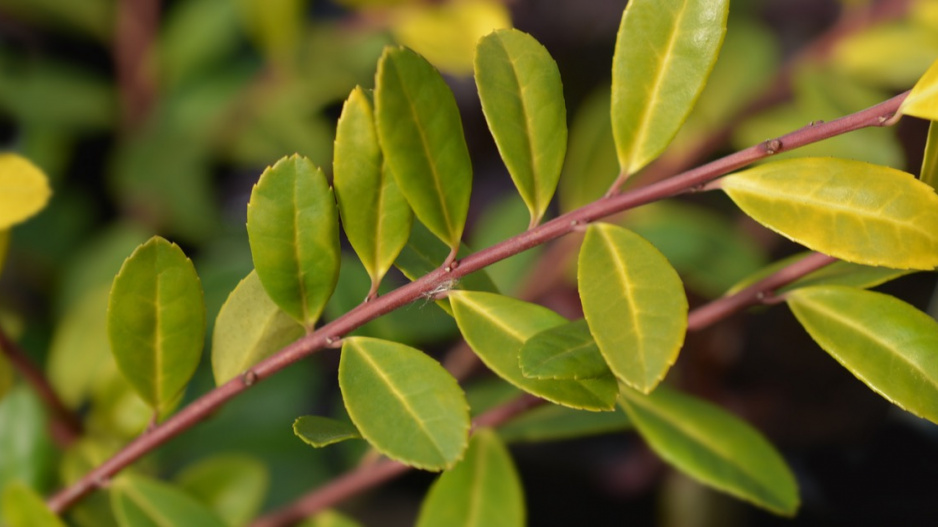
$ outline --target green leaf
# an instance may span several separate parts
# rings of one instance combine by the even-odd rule
[[[409,49],[387,47],[378,64],[375,94],[376,118],[378,137],[390,171],[417,217],[450,248],[457,248],[465,225],[472,182],[472,168],[454,96],[439,73],[424,59]]]
[[[255,458],[240,454],[219,454],[201,460],[176,475],[175,482],[185,492],[213,511],[231,527],[247,525],[261,507],[271,480],[266,466]]]
[[[363,337],[352,337],[344,340],[339,368],[339,383],[349,416],[364,438],[380,452],[391,458],[414,467],[429,470],[441,470],[449,468],[461,458],[468,442],[469,414],[465,396],[455,380],[440,364],[418,350],[398,343]]]
[[[873,390],[903,409],[934,422],[938,422],[938,357],[935,353],[938,348],[938,322],[908,304],[888,295],[841,286],[818,286],[796,290],[788,294],[787,301],[794,314],[812,337],[820,346]]]
[[[0,402],[12,388],[15,382],[15,374],[13,368],[5,354],[0,353]]]
[[[198,276],[192,263],[178,246],[156,236],[135,250],[125,261],[111,288],[108,309],[108,335],[113,355],[119,369],[141,397],[158,412],[162,413],[179,397],[197,367],[203,347],[206,321],[202,290]]]
[[[202,527],[227,527],[225,522],[217,516],[212,511],[178,488],[163,482],[137,475],[127,475],[116,479],[111,487],[111,505],[118,523],[122,527],[147,527],[189,525],[198,525]]]
[[[75,302],[59,322],[54,333],[47,362],[47,374],[50,382],[62,400],[68,407],[76,409],[86,402],[105,376],[116,372],[114,360],[108,340],[108,317],[107,310],[110,286],[100,286],[95,290],[89,291],[83,298]]]
[[[493,200],[487,204],[474,225],[468,245],[481,249],[493,246],[525,230],[529,224],[529,214],[525,204],[517,195],[508,193]],[[530,282],[531,271],[545,250],[545,246],[537,246],[497,262],[484,268],[485,273],[490,277],[496,288],[491,290],[511,295],[531,286]]]
[[[549,401],[573,408],[597,411],[606,411],[614,408],[617,389],[614,379],[606,378],[575,380],[531,379],[524,376],[519,363],[520,350],[525,341],[544,330],[565,324],[567,320],[549,309],[512,298],[486,292],[452,291],[449,296],[457,323],[467,342],[489,369],[518,388]]]
[[[356,87],[345,102],[337,127],[334,157],[334,185],[344,230],[353,248],[358,255],[372,280],[373,287],[377,286],[407,242],[413,218],[412,212],[393,178],[385,167],[375,127],[371,100],[362,88]]]
[[[933,188],[938,188],[938,126],[936,126],[936,121],[930,121],[929,128],[920,175],[920,180],[928,184]],[[2,269],[2,256],[0,256],[0,269]],[[2,248],[0,248],[0,254],[2,254]],[[3,240],[0,240],[1,245]]]
[[[10,235],[9,229],[0,229],[0,275],[2,273],[9,247]]]
[[[602,354],[613,373],[626,384],[645,393],[650,392],[662,380],[677,357],[683,343],[686,330],[688,305],[680,278],[662,254],[644,239],[628,230],[608,224],[596,223],[589,227],[579,253],[578,270],[578,287],[585,318]]]
[[[293,319],[284,313],[270,298],[264,289],[255,271],[246,276],[231,293],[219,311],[214,328],[212,342],[212,366],[216,385],[220,385],[241,374],[256,364],[303,335],[303,328]]]
[[[915,85],[911,92],[901,105],[899,111],[900,113],[913,116],[932,121],[938,121],[938,60],[935,60],[924,74]]]
[[[216,65],[231,57],[241,43],[241,30],[237,7],[237,3],[226,0],[194,0],[173,6],[161,24],[161,32],[158,44],[159,60],[159,80],[170,88],[183,84],[213,70]]]
[[[565,213],[586,205],[604,196],[616,179],[619,170],[616,145],[613,139],[610,109],[610,93],[608,87],[602,87],[587,97],[576,113],[569,136],[569,147],[559,185],[559,199],[561,212]]]
[[[556,64],[546,49],[529,34],[513,29],[497,30],[483,38],[478,44],[475,61],[475,77],[483,112],[502,158],[530,213],[532,226],[537,224],[543,216],[556,189],[565,156],[567,139],[566,111],[560,74]]]
[[[635,173],[660,154],[677,132],[691,110],[715,63],[725,33],[729,2],[725,0],[703,2],[691,0],[633,0],[626,6],[617,37],[612,76],[612,123],[621,171],[628,175]]]
[[[2,498],[2,508],[5,527],[65,527],[65,523],[48,508],[40,495],[27,485],[17,481],[9,484],[3,489]]]
[[[362,436],[352,423],[319,416],[308,415],[299,417],[293,423],[294,434],[306,443],[316,448],[320,448],[350,439],[361,439]]]
[[[507,449],[494,431],[482,428],[474,433],[464,459],[453,468],[442,474],[432,486],[424,500],[416,523],[416,527],[524,527],[526,514],[522,484]]]
[[[591,412],[572,409],[556,405],[544,405],[526,412],[498,428],[499,434],[505,442],[541,442],[563,440],[624,431],[631,427],[631,423],[624,412]]]
[[[648,445],[667,462],[701,482],[779,514],[793,516],[799,505],[798,491],[795,479],[781,456],[761,434],[740,419],[709,403],[659,386],[651,395],[643,395],[623,386],[620,403]]]
[[[576,321],[547,329],[527,339],[520,350],[520,366],[525,377],[540,379],[584,379],[604,377],[612,375],[590,332],[585,318]]]
[[[49,184],[48,178],[41,170],[28,160],[15,154],[0,154],[0,231],[4,231],[14,225],[24,221],[37,213],[45,207],[52,193]]]
[[[896,268],[929,270],[938,265],[938,198],[932,188],[906,173],[891,168],[854,161],[830,158],[800,158],[763,165],[730,175],[721,180],[721,187],[745,213],[769,228],[812,249],[849,261],[863,264]]]
[[[21,384],[13,388],[0,402],[0,489],[10,482],[18,480],[34,488],[47,488],[51,483],[56,455],[54,446],[50,437],[47,422],[47,417],[41,401],[27,386]]]
[[[333,510],[326,510],[307,520],[297,525],[299,527],[361,527],[361,524],[342,514]]]
[[[337,280],[340,262],[340,251],[338,233],[338,216],[334,199],[324,174],[306,158],[295,155],[281,160],[265,171],[252,192],[247,214],[247,227],[251,250],[258,276],[269,296],[281,309],[308,328],[312,328],[333,291]]]
[[[935,29],[916,23],[922,19],[918,15],[908,14],[908,19],[892,22],[882,22],[847,35],[837,40],[825,65],[845,73],[865,84],[884,87],[898,91],[907,89],[916,82],[938,55],[938,36]],[[929,4],[930,0],[922,2],[912,2],[912,4]]]

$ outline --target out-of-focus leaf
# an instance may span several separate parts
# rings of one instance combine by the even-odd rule
[[[269,485],[270,477],[264,464],[252,457],[241,454],[219,454],[200,461],[186,468],[175,477],[175,482],[181,489],[213,511],[231,527],[246,526],[260,509]]]
[[[569,138],[569,148],[559,185],[559,199],[561,212],[569,212],[602,197],[614,182],[619,171],[617,152],[615,143],[613,139],[610,106],[610,93],[608,89],[602,88],[591,95],[584,101],[575,115]]]
[[[0,229],[0,275],[2,273],[9,247],[10,235],[10,231],[7,229]]]
[[[374,123],[372,103],[366,92],[357,86],[346,101],[337,125],[334,159],[334,185],[344,231],[371,278],[373,289],[377,287],[407,242],[413,219],[413,214],[394,179],[385,167]]]
[[[4,488],[2,494],[2,508],[5,527],[65,527],[65,523],[48,508],[40,495],[27,485],[17,481],[11,483]]]
[[[492,246],[524,231],[529,223],[529,213],[523,201],[513,194],[506,194],[503,198],[494,200],[487,206],[474,225],[470,240],[470,246],[481,250]],[[543,252],[543,246],[537,246],[486,267],[485,272],[496,286],[493,290],[503,292],[510,295],[519,291],[528,285],[531,270]]]
[[[839,362],[873,390],[900,407],[919,416],[938,423],[938,356],[934,353],[938,348],[938,322],[908,304],[888,295],[841,286],[819,286],[795,290],[787,295],[787,301],[794,314],[816,342]]]
[[[584,379],[608,376],[612,374],[592,336],[585,318],[576,321],[547,329],[527,339],[521,348],[519,361],[523,374],[527,377],[541,379]]]
[[[303,327],[281,310],[268,296],[256,274],[253,270],[231,293],[219,312],[214,328],[212,340],[212,366],[216,385],[220,385],[237,376],[304,334]]]
[[[122,444],[120,440],[93,438],[88,434],[71,444],[64,452],[59,471],[62,485],[71,485],[93,469],[108,460],[119,449]],[[109,494],[104,488],[84,498],[67,512],[70,524],[79,527],[117,527],[117,523],[110,506]],[[127,467],[126,471],[133,471],[136,467]]]
[[[725,34],[729,2],[722,0],[703,2],[691,0],[632,0],[627,6],[623,14],[617,38],[615,54],[613,59],[612,120],[621,171],[627,175],[633,174],[661,153],[677,132],[691,110],[715,63]]]
[[[379,62],[376,80],[375,98],[377,131],[386,162],[398,185],[420,221],[450,248],[458,248],[465,224],[472,182],[472,170],[459,113],[453,94],[439,73],[424,59],[409,49],[388,47]]]
[[[178,4],[174,4],[163,22],[158,45],[159,59],[159,80],[170,87],[185,83],[189,78],[197,76],[224,59],[237,49],[241,35],[241,28],[236,3],[229,0],[193,0]]]
[[[910,3],[908,19],[915,23],[934,30],[938,30],[938,4],[931,0],[914,0]]]
[[[56,454],[47,430],[46,417],[41,401],[25,386],[21,385],[13,388],[0,402],[0,489],[12,481],[18,480],[34,488],[46,489],[51,484]]]
[[[794,477],[781,456],[762,435],[743,421],[713,405],[662,387],[647,396],[623,386],[620,403],[639,432],[653,450],[667,462],[701,482],[779,514],[792,516],[799,506],[798,488]]]
[[[1,401],[12,388],[15,381],[15,377],[13,368],[9,361],[4,354],[0,353],[0,399]]]
[[[442,71],[456,75],[470,75],[473,69],[473,59],[479,39],[493,30],[511,26],[510,14],[505,3],[493,0],[462,0],[435,4],[426,4],[398,10],[391,28],[392,33],[398,42],[414,50]],[[406,2],[393,2],[399,4]]]
[[[828,61],[831,67],[867,84],[898,90],[903,90],[914,84],[938,55],[938,35],[935,30],[912,22],[909,20],[877,25],[848,35],[837,42]]]
[[[145,401],[161,414],[178,398],[195,371],[201,356],[205,331],[205,309],[200,281],[192,263],[178,246],[158,237],[153,237],[146,243],[138,247],[124,263],[111,288],[108,309],[108,336],[114,358],[120,371]]]
[[[47,176],[41,170],[28,160],[15,154],[0,154],[0,231],[4,231],[16,224],[23,222],[43,209],[47,203],[52,193]]]
[[[577,281],[585,318],[607,365],[621,381],[645,393],[650,392],[662,380],[677,357],[684,340],[687,324],[688,305],[680,278],[663,255],[646,240],[626,229],[608,224],[596,223],[589,227],[579,253]]]
[[[830,158],[799,158],[763,165],[730,175],[721,180],[722,188],[744,212],[766,226],[810,248],[851,262],[897,268],[930,270],[938,264],[938,197],[932,188],[906,173],[891,168],[854,161]]]
[[[363,337],[352,337],[344,340],[339,369],[339,383],[348,414],[364,438],[379,451],[391,458],[411,466],[427,470],[442,470],[450,468],[462,457],[468,441],[469,413],[464,394],[453,377],[435,361],[418,350],[398,343]]]
[[[804,287],[816,285],[842,285],[861,289],[872,288],[910,273],[911,271],[862,265],[838,260],[795,281],[779,289],[778,292],[785,292]],[[740,291],[771,275],[805,257],[809,253],[799,253],[772,263],[744,278],[727,290],[726,295],[730,295]]]
[[[112,508],[119,525],[123,527],[148,527],[168,525],[196,525],[207,527],[227,527],[226,523],[207,507],[175,486],[138,475],[124,475],[114,481],[110,489]]]
[[[293,428],[294,434],[304,442],[316,448],[320,448],[343,441],[351,439],[361,439],[362,436],[353,424],[335,419],[318,416],[307,415],[299,417],[294,421]]]
[[[929,127],[926,145],[920,175],[920,179],[934,188],[938,188],[938,126],[935,121],[931,121]],[[2,256],[0,256],[0,269],[2,269]],[[0,248],[0,254],[2,254],[2,248]],[[2,240],[0,240],[0,245],[2,245]]]
[[[505,380],[525,391],[552,402],[578,409],[605,411],[613,408],[617,389],[615,381],[609,378],[575,380],[533,379],[524,376],[519,363],[519,356],[522,346],[527,339],[547,329],[568,323],[565,318],[543,307],[493,293],[462,291],[451,291],[449,295],[457,323],[464,337],[475,352],[490,369]]]
[[[299,527],[362,527],[360,523],[340,513],[333,510],[325,510],[297,525]]]
[[[475,78],[484,114],[503,160],[522,198],[530,212],[532,226],[537,224],[543,216],[556,189],[565,156],[567,140],[566,111],[560,74],[556,64],[545,48],[530,35],[514,29],[494,31],[479,42],[475,62]]]
[[[281,160],[265,171],[254,188],[248,208],[248,234],[257,275],[271,299],[285,312],[308,328],[312,328],[333,291],[338,277],[340,261],[340,251],[338,235],[338,215],[333,194],[322,171],[305,158],[293,156]]]
[[[63,2],[56,0],[4,0],[3,8],[16,16],[41,24],[48,24],[68,31],[91,35],[103,43],[109,42],[113,38],[115,6],[112,0],[87,0],[80,2]]]
[[[265,53],[270,60],[276,63],[284,63],[291,58],[304,30],[305,12],[307,5],[307,0],[239,0],[239,4],[242,22],[257,44]]]
[[[665,255],[673,267],[677,270],[688,287],[709,297],[719,296],[738,281],[762,268],[766,263],[766,256],[753,239],[749,237],[731,222],[715,212],[685,203],[671,202],[657,202],[632,211],[625,217],[623,225],[646,239]]]
[[[50,382],[63,402],[70,408],[77,409],[89,399],[96,386],[100,385],[104,377],[116,372],[114,359],[110,351],[107,329],[107,310],[110,286],[104,285],[90,291],[67,311],[57,325],[50,348],[47,364],[47,373]]]
[[[526,514],[522,484],[509,452],[497,434],[490,429],[477,429],[473,435],[464,459],[450,470],[443,473],[431,487],[422,504],[416,525],[418,527],[524,527]]]
[[[899,112],[904,114],[913,116],[932,121],[938,121],[938,60],[935,60],[914,86],[911,92],[900,107]]]
[[[529,411],[498,428],[499,435],[507,442],[542,442],[563,440],[623,431],[629,429],[631,424],[624,412],[591,412],[572,409],[556,405],[545,405]]]

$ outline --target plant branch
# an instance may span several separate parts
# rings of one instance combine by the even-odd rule
[[[387,461],[358,468],[307,494],[285,508],[262,517],[253,523],[251,527],[282,527],[296,523],[344,500],[388,481],[402,474],[411,468],[392,461]],[[836,259],[819,253],[814,253],[791,264],[758,282],[731,295],[719,298],[691,311],[688,316],[688,331],[699,331],[750,307],[762,303],[780,288],[819,269],[836,261]],[[487,412],[474,421],[474,427],[485,426],[496,427],[518,416],[540,404],[547,402],[530,395],[526,394]]]
[[[228,401],[258,381],[323,348],[367,322],[419,299],[448,280],[457,279],[533,247],[549,242],[598,219],[642,205],[690,191],[699,190],[709,181],[778,152],[785,151],[865,127],[884,125],[896,112],[908,91],[877,105],[833,121],[805,127],[794,132],[735,153],[657,183],[601,199],[450,264],[373,300],[362,304],[310,334],[294,342],[253,367],[244,374],[207,393],[184,408],[160,425],[135,439],[113,457],[49,499],[48,503],[53,512],[62,512],[121,470],[160,445],[204,419]]]
[[[59,446],[66,447],[70,445],[82,435],[82,426],[80,420],[64,404],[41,371],[33,363],[22,349],[0,327],[0,352],[6,356],[12,365],[33,388],[43,401],[50,412],[50,424],[51,434],[54,440]]]

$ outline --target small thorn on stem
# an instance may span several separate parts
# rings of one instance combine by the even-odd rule
[[[242,381],[245,386],[249,387],[256,383],[258,376],[254,370],[248,370],[242,374]]]
[[[780,151],[783,145],[781,140],[777,139],[766,140],[763,144],[763,148],[766,154],[772,155]]]

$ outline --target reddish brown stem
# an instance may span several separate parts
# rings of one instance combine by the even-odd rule
[[[114,47],[113,51],[117,74],[122,108],[122,125],[125,130],[131,130],[139,126],[149,113],[156,99],[156,85],[153,73],[154,62],[151,58],[151,51],[157,35],[160,9],[159,0],[118,0],[116,8],[116,22]]]
[[[66,407],[41,371],[37,368],[21,348],[0,328],[0,350],[8,359],[12,365],[41,398],[50,413],[50,428],[53,439],[60,447],[67,447],[83,434],[81,423],[77,416]]]
[[[435,290],[446,281],[459,278],[528,249],[558,238],[595,220],[651,202],[701,188],[705,183],[765,157],[865,127],[882,125],[893,116],[909,92],[905,92],[875,106],[830,122],[806,127],[781,137],[746,149],[651,185],[599,200],[460,260],[457,266],[437,269],[418,279],[372,301],[360,305],[314,332],[296,341],[260,363],[241,376],[207,393],[148,433],[137,438],[110,459],[49,499],[48,503],[53,512],[62,512],[109,478],[150,451],[199,422],[254,383],[327,346],[345,334],[378,317],[412,302]]]

